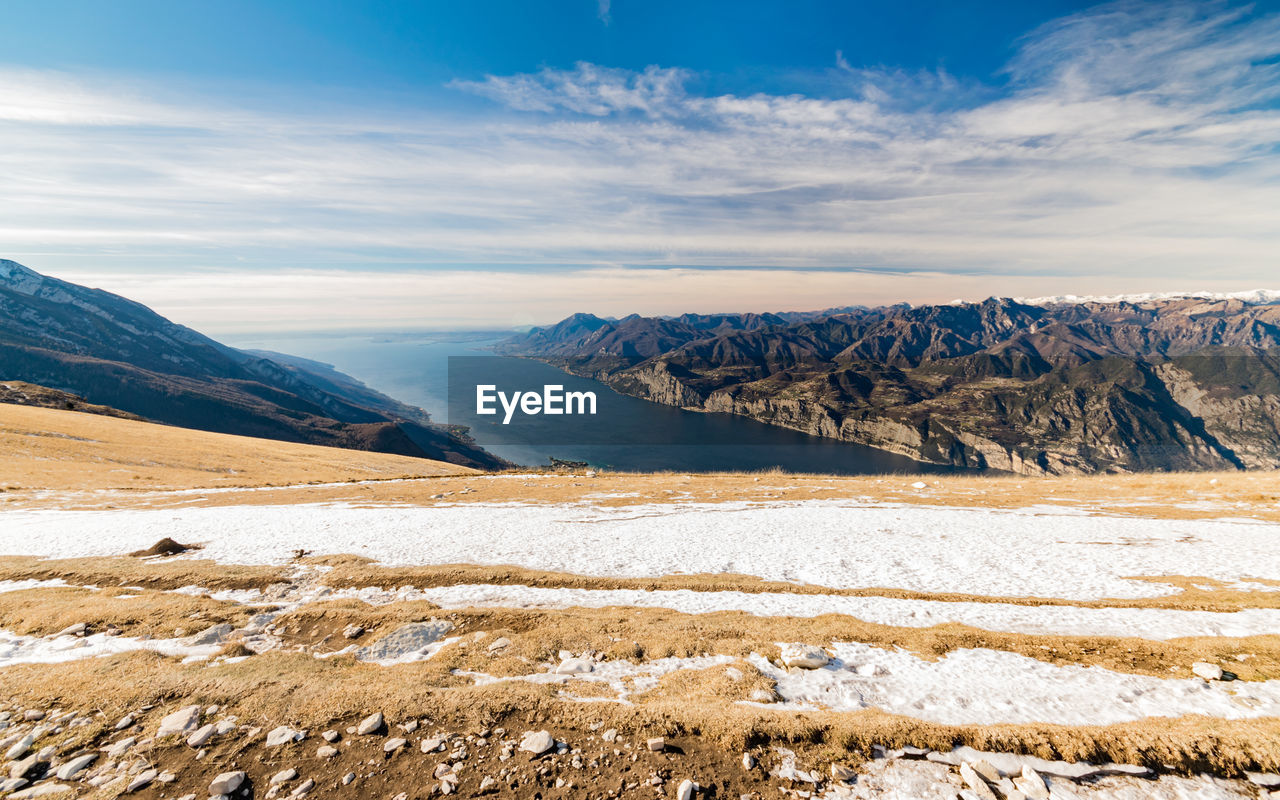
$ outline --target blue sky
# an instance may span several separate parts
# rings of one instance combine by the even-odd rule
[[[827,305],[1020,295],[1272,287],[1280,248],[1280,11],[1275,3],[1011,3],[341,2],[45,2],[0,6],[0,167],[9,185],[0,202],[0,254],[44,271],[121,292],[213,333],[279,328],[358,327],[470,327],[546,322],[580,309],[610,314],[813,308]]]

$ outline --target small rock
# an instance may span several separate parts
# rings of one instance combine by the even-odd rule
[[[513,643],[508,637],[500,637],[489,644],[487,648],[489,653],[495,653],[508,647]]]
[[[407,744],[407,739],[396,737],[387,740],[384,744],[384,752],[389,753],[395,752]]]
[[[307,780],[294,789],[291,793],[291,796],[297,797],[307,794],[317,785],[313,779],[307,779]]]
[[[841,782],[848,782],[854,780],[857,774],[854,770],[844,765],[836,763],[832,763],[830,767],[830,773],[833,780]]]
[[[1275,789],[1280,788],[1280,774],[1274,774],[1255,772],[1246,772],[1245,774],[1248,781],[1253,784],[1268,789]]]
[[[342,632],[343,636],[348,639],[354,639],[358,638],[365,633],[365,629],[361,626],[356,624],[349,624]]]
[[[998,800],[996,794],[981,776],[977,774],[973,768],[967,763],[962,763],[959,768],[961,777],[968,788],[981,800]]]
[[[199,633],[188,638],[187,644],[193,646],[202,646],[218,644],[222,643],[233,631],[233,626],[227,623],[220,623],[212,626]]]
[[[757,762],[755,758],[750,753],[743,753],[741,761],[742,765],[745,770],[751,770],[756,766]]]
[[[326,730],[321,735],[324,740],[331,743],[337,740],[340,736],[338,732],[334,730]]]
[[[330,745],[321,745],[316,752],[316,757],[323,759],[328,759],[336,756],[339,752],[337,748]]]
[[[269,747],[275,747],[300,740],[305,737],[304,733],[286,726],[279,726],[268,733],[264,744]]]
[[[246,777],[246,773],[242,771],[233,771],[219,774],[209,785],[209,793],[212,795],[226,795],[235,792],[243,783]]]
[[[678,785],[676,796],[676,800],[692,800],[694,794],[698,786],[692,780],[686,779]]]
[[[422,740],[420,747],[422,753],[429,753],[443,750],[444,746],[444,741],[439,738],[429,738]]]
[[[30,748],[34,741],[34,736],[27,734],[11,746],[5,754],[6,760],[15,760],[21,758]]]
[[[789,668],[818,669],[830,663],[830,658],[823,649],[813,646],[798,644],[788,644],[781,647],[782,662]]]
[[[215,725],[211,724],[206,724],[197,730],[188,737],[186,741],[187,745],[193,748],[200,748],[214,736],[216,729]]]
[[[198,726],[202,707],[193,705],[178,710],[162,718],[156,737],[160,738],[171,735],[188,734],[194,731]]]
[[[343,785],[349,785],[355,780],[356,776],[354,772],[348,772],[342,777],[341,781]]]
[[[114,727],[115,730],[122,730],[133,725],[135,720],[134,716],[130,714],[125,716],[118,721]]]
[[[978,759],[967,763],[979,775],[987,781],[994,784],[999,782],[1002,776],[1000,772],[990,763],[982,759]]]
[[[357,726],[356,731],[357,735],[367,735],[376,733],[384,727],[384,718],[382,712],[377,712],[363,719]]]
[[[97,758],[97,753],[89,753],[72,759],[61,765],[57,770],[55,774],[58,779],[63,780],[71,780],[91,765]]]
[[[579,658],[570,658],[562,661],[555,669],[555,674],[580,674],[589,673],[594,670],[594,666],[593,662],[587,659]]]
[[[1194,674],[1208,681],[1219,681],[1223,679],[1224,673],[1220,666],[1207,662],[1194,662],[1191,669]]]
[[[1030,766],[1023,765],[1021,775],[1013,780],[1014,786],[1033,800],[1049,800],[1049,789],[1043,778]]]
[[[486,776],[482,778],[479,787],[479,792],[483,794],[495,790],[496,782],[491,776]]]
[[[655,737],[647,740],[646,745],[650,751],[657,752],[662,752],[665,748],[665,741],[663,737]]]
[[[278,784],[287,782],[294,779],[298,776],[297,770],[292,768],[281,771],[272,776],[269,780],[270,784]]]
[[[75,792],[74,787],[66,784],[48,783],[41,783],[11,794],[11,800],[28,800],[32,798],[59,796]]]
[[[135,777],[127,784],[126,793],[132,793],[148,785],[158,777],[158,771],[154,769],[150,769],[142,772]]]
[[[525,733],[519,746],[519,750],[530,752],[534,757],[539,756],[551,749],[555,746],[555,741],[551,734],[545,730]]]
[[[112,758],[116,758],[122,755],[137,743],[136,737],[128,737],[112,744],[107,751],[108,756]]]
[[[32,709],[24,712],[23,718],[27,721],[39,721],[44,719],[46,715],[46,712],[42,710]]]
[[[38,754],[34,754],[12,763],[9,768],[9,777],[12,779],[26,778],[31,771],[34,770],[39,762]]]
[[[611,728],[605,731],[604,731],[601,737],[603,741],[611,743],[617,741],[618,733],[617,729]]]
[[[176,774],[170,771],[163,771],[157,776],[157,781],[163,784],[169,784],[174,783],[177,779]]]

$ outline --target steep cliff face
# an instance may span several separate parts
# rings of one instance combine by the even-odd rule
[[[1173,298],[1153,301],[1034,306],[1007,300],[918,308],[842,309],[840,313],[781,323],[771,314],[731,331],[728,314],[701,332],[685,328],[669,349],[653,354],[654,332],[673,329],[639,317],[597,326],[589,333],[541,334],[508,342],[504,352],[541,358],[568,371],[602,380],[621,392],[672,406],[737,414],[806,433],[871,446],[927,462],[1032,475],[1125,471],[1274,468],[1280,466],[1280,306],[1231,300]],[[644,331],[643,348],[626,348],[627,331]],[[609,339],[609,353],[598,349],[603,337]]]

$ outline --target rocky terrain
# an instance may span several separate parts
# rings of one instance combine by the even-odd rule
[[[627,394],[683,408],[732,413],[813,434],[881,448],[925,462],[1037,475],[1146,470],[1267,469],[1280,465],[1280,306],[1264,295],[1254,299],[1174,298],[1088,302],[989,300],[979,303],[851,309],[790,317],[750,314],[608,320],[584,314],[511,338],[500,352],[540,359],[572,373],[598,379]]]
[[[1067,477],[736,475],[478,472],[396,456],[254,440],[52,408],[0,406],[0,795],[19,797],[161,798],[462,797],[687,800],[870,800],[1268,799],[1280,786],[1280,556],[1273,544],[1280,513],[1274,472]]]
[[[12,261],[0,260],[0,380],[24,382],[75,395],[91,404],[109,407],[155,421],[202,430],[431,458],[479,468],[503,467],[507,464],[478,447],[461,432],[433,424],[423,410],[397,402],[324,365],[294,357],[236,350],[170,321],[139,304],[113,294],[46,277]]]

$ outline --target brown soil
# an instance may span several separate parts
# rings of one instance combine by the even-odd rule
[[[187,545],[179,543],[170,538],[164,537],[149,548],[133,552],[129,555],[136,557],[171,556],[181,554],[193,550],[201,549],[201,545]]]

